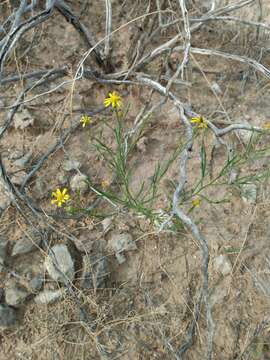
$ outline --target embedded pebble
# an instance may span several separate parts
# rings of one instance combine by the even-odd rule
[[[30,160],[32,156],[32,151],[29,151],[29,152],[25,154],[21,157],[14,161],[13,164],[14,165],[18,167],[22,167],[21,168],[25,167]]]
[[[224,255],[220,255],[214,258],[213,263],[215,270],[219,272],[224,276],[225,276],[231,273],[232,269],[232,266],[228,256]]]
[[[26,298],[29,294],[26,290],[23,289],[16,285],[11,286],[13,287],[7,287],[5,290],[5,299],[7,304],[15,307],[23,303]]]
[[[64,289],[61,289],[57,290],[45,290],[38,294],[34,299],[35,303],[40,305],[43,304],[51,304],[62,298],[65,293],[65,291]]]
[[[78,170],[80,168],[81,164],[79,161],[73,160],[65,160],[63,163],[63,169],[66,171]]]
[[[82,174],[77,174],[73,176],[70,182],[70,186],[72,190],[72,191],[77,192],[79,191],[82,195],[83,194],[88,190],[88,184],[87,182],[88,178],[86,175]]]
[[[4,238],[0,237],[0,272],[2,272],[3,271],[6,257],[6,252],[7,242]]]
[[[63,244],[57,244],[51,248],[49,253],[46,258],[44,263],[45,267],[52,279],[53,279],[62,283],[67,283],[68,280],[72,281],[74,278],[74,263],[68,250],[67,246]]]
[[[37,231],[32,231],[32,232],[28,234],[24,234],[15,244],[12,250],[11,256],[15,256],[20,254],[24,254],[30,252],[30,251],[38,249],[42,241],[42,235]]]
[[[122,233],[124,234],[114,234],[111,238],[108,243],[108,247],[114,251],[115,253],[116,258],[119,264],[125,263],[126,259],[126,258],[124,254],[124,251],[136,250],[137,248],[136,244],[133,240],[132,236],[131,235],[127,233]]]
[[[19,129],[22,130],[29,126],[32,126],[34,123],[34,119],[26,108],[25,108],[20,111],[21,112],[16,112],[14,116],[14,125],[15,129]]]
[[[0,327],[4,329],[11,327],[15,325],[17,321],[17,317],[16,310],[6,304],[0,304]]]

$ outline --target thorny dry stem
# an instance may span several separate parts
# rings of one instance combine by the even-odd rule
[[[233,21],[270,30],[269,25],[256,21],[247,21],[227,14],[244,7],[254,4],[255,0],[243,0],[217,9],[215,0],[211,1],[209,11],[196,19],[189,17],[185,0],[178,0],[178,6],[181,14],[180,18],[168,23],[163,21],[160,1],[156,0],[156,12],[148,5],[146,14],[135,19],[113,31],[112,30],[112,5],[110,0],[106,0],[106,18],[105,37],[97,42],[95,36],[73,13],[70,7],[63,0],[48,0],[43,11],[39,6],[37,1],[32,1],[30,5],[26,0],[20,2],[20,6],[12,13],[0,27],[0,36],[4,34],[0,42],[0,86],[24,79],[39,78],[34,85],[25,88],[12,106],[6,122],[0,132],[0,138],[4,136],[20,106],[28,101],[25,97],[32,89],[41,85],[45,82],[68,75],[67,68],[34,71],[27,74],[4,76],[5,63],[12,50],[27,31],[48,20],[56,9],[70,22],[83,38],[88,49],[87,53],[79,63],[74,82],[84,77],[104,84],[127,85],[137,84],[151,89],[151,98],[153,92],[158,92],[163,99],[149,108],[149,104],[138,114],[133,127],[127,135],[128,137],[135,132],[144,117],[152,113],[164,103],[167,99],[172,102],[179,112],[179,119],[185,128],[186,145],[180,156],[179,163],[179,181],[173,197],[173,208],[172,215],[177,216],[190,231],[198,242],[202,253],[202,279],[201,296],[195,307],[195,315],[187,334],[187,340],[175,353],[176,359],[182,359],[185,353],[192,345],[196,326],[201,310],[201,300],[205,306],[208,332],[208,346],[207,359],[211,360],[213,349],[214,326],[209,299],[209,288],[208,271],[209,253],[207,239],[202,235],[194,221],[183,211],[179,205],[182,193],[188,183],[187,166],[193,146],[192,127],[188,118],[199,115],[192,111],[191,104],[186,104],[176,97],[171,88],[181,73],[181,84],[185,84],[184,71],[189,61],[189,57],[191,53],[209,56],[217,56],[229,60],[240,62],[251,67],[266,77],[270,78],[270,70],[259,62],[254,59],[224,52],[218,50],[192,47],[191,34],[199,30],[207,21]],[[108,69],[108,60],[111,49],[111,37],[132,22],[141,21],[143,26],[148,29],[150,38],[168,26],[179,25],[179,20],[183,25],[183,30],[164,43],[145,54],[146,45],[149,40],[142,34],[136,35],[129,69],[120,73],[100,73],[100,67],[104,70]],[[11,182],[5,170],[4,163],[0,161],[1,178],[10,192],[15,205],[22,215],[24,213],[19,202],[24,202],[37,217],[42,219],[42,215],[32,206],[32,202],[23,194],[28,183],[51,155],[60,148],[72,132],[76,130],[77,125],[69,128],[56,143],[45,152],[24,180],[19,191]],[[142,72],[144,68],[162,54],[172,52],[183,53],[182,60],[173,76],[169,78],[162,77],[168,83],[164,87],[159,81]],[[232,124],[223,128],[219,128],[210,121],[206,120],[209,128],[219,140],[225,135],[239,129],[249,131],[263,132],[263,129],[243,124]],[[84,322],[88,323],[87,316],[82,309],[80,301],[73,289],[73,285],[67,282],[66,288],[83,313]],[[99,67],[95,69],[85,69],[84,62],[93,53]],[[97,339],[97,346],[102,356],[107,357]],[[158,19],[158,28],[154,29],[156,15]],[[89,331],[93,334],[94,330],[90,326]],[[104,42],[104,52],[101,47]],[[34,14],[34,10],[41,11]]]

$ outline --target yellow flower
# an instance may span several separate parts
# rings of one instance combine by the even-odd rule
[[[105,189],[103,190],[107,189],[110,185],[109,181],[107,180],[102,180],[101,185],[102,189]]]
[[[87,125],[88,125],[92,122],[91,117],[87,116],[88,115],[83,115],[80,120],[80,124],[81,123],[83,128]]]
[[[191,120],[191,123],[197,124],[197,127],[200,128],[207,128],[208,126],[208,125],[205,119],[201,116],[197,117],[193,117]]]
[[[114,92],[109,93],[108,98],[105,99],[104,102],[105,107],[109,107],[111,104],[112,108],[117,108],[121,107],[122,103],[122,101],[121,97],[117,92],[113,91]]]
[[[192,206],[195,207],[197,207],[201,205],[201,199],[197,198],[193,199],[192,199],[191,203],[192,201]]]
[[[52,197],[55,198],[51,200],[51,204],[57,204],[58,207],[62,207],[62,204],[66,202],[70,199],[70,195],[67,193],[67,189],[65,188],[61,191],[58,187],[55,192],[52,192]]]
[[[270,122],[266,122],[268,123],[264,124],[263,129],[270,129]]]

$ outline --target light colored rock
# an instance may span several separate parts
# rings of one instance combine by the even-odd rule
[[[38,304],[51,304],[62,298],[65,293],[65,291],[64,289],[60,289],[58,290],[45,290],[43,291],[34,298],[35,303]]]
[[[244,184],[242,187],[242,199],[247,203],[252,205],[256,204],[257,196],[257,188],[256,184],[250,183],[248,184]]]
[[[6,253],[7,241],[3,238],[0,237],[0,272],[2,272],[3,271],[6,257]]]
[[[21,111],[16,113],[14,117],[14,125],[15,129],[19,129],[22,130],[29,126],[32,126],[34,123],[34,119],[26,108],[25,108]]]
[[[21,288],[16,285],[11,286],[13,287],[9,287],[5,289],[5,299],[7,304],[13,306],[18,306],[23,303],[28,295],[29,295],[27,291]]]
[[[6,209],[10,205],[14,198],[14,196],[9,190],[7,186],[3,180],[1,178],[0,180],[0,213]]]
[[[216,82],[214,82],[213,84],[212,82],[211,88],[217,95],[221,95],[223,92],[221,89],[220,85]]]
[[[17,320],[16,310],[12,308],[5,304],[0,304],[0,326],[3,330],[4,329],[14,326],[16,324]]]
[[[63,163],[63,169],[66,171],[78,170],[79,169],[81,165],[79,161],[73,160],[65,160]]]
[[[112,219],[111,217],[107,217],[103,220],[102,220],[103,232],[105,234],[109,231],[112,226]]]
[[[36,249],[40,246],[42,239],[41,235],[38,231],[34,231],[29,234],[24,234],[15,244],[12,250],[11,256],[15,256],[20,254],[24,254]]]
[[[131,235],[127,233],[122,233],[124,234],[114,234],[111,238],[108,243],[108,247],[113,251],[115,252],[115,255],[119,264],[125,263],[126,259],[124,253],[124,251],[136,250],[137,248],[136,244],[133,240],[132,236]]]
[[[59,282],[66,283],[69,279],[71,282],[74,278],[74,263],[68,250],[67,246],[63,244],[58,244],[53,246],[50,251],[45,260],[45,267],[52,279]]]
[[[32,291],[35,292],[39,291],[42,287],[43,283],[44,280],[42,276],[36,276],[34,277],[30,280],[29,285]]]
[[[104,288],[105,286],[105,282],[106,278],[108,275],[108,264],[107,259],[106,257],[101,255],[99,256],[94,256],[84,255],[83,258],[83,270],[81,279],[80,283],[81,287],[86,289],[99,288]]]
[[[82,195],[83,194],[88,190],[88,184],[87,182],[88,178],[86,175],[82,174],[77,174],[73,176],[70,182],[70,186],[72,190],[72,191],[77,192],[79,191]]]
[[[24,168],[30,160],[32,156],[32,151],[29,151],[29,152],[25,154],[21,157],[17,159],[13,162],[13,165],[18,166],[16,167]]]
[[[216,271],[221,273],[224,277],[225,276],[231,273],[232,269],[232,267],[231,263],[229,259],[226,255],[220,255],[216,257],[215,257],[213,261],[213,264]]]

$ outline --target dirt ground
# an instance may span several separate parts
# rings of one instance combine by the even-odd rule
[[[135,359],[174,359],[176,351],[187,341],[189,328],[195,315],[195,305],[199,297],[202,280],[202,258],[200,246],[186,227],[173,218],[173,225],[160,230],[159,226],[172,209],[172,199],[179,175],[179,151],[158,186],[158,196],[151,205],[154,217],[150,218],[136,209],[122,205],[113,206],[103,198],[93,213],[69,215],[51,204],[51,193],[57,188],[69,187],[71,178],[76,174],[76,170],[66,171],[63,166],[66,160],[80,161],[80,173],[86,174],[94,189],[101,189],[104,181],[108,182],[110,191],[118,193],[119,189],[115,183],[113,170],[97,150],[96,140],[105,141],[108,147],[115,148],[114,130],[116,122],[113,112],[107,109],[92,116],[92,122],[89,127],[78,126],[67,138],[59,149],[51,154],[27,185],[25,191],[33,207],[39,209],[37,217],[20,201],[21,211],[12,203],[3,213],[0,220],[1,237],[8,240],[6,267],[0,274],[1,288],[5,291],[6,285],[15,279],[24,284],[37,274],[43,274],[43,288],[56,290],[62,287],[50,278],[43,268],[47,250],[42,244],[29,253],[11,256],[14,245],[26,234],[31,234],[31,226],[47,231],[46,221],[56,230],[47,232],[50,247],[58,243],[67,244],[75,260],[75,280],[73,285],[82,306],[89,316],[88,324],[83,321],[77,301],[68,294],[53,304],[35,305],[33,294],[17,309],[19,320],[15,327],[0,332],[0,359]],[[205,188],[199,207],[193,207],[190,196],[201,176],[202,143],[214,177],[219,174],[227,160],[226,148],[216,145],[213,134],[208,130],[196,136],[187,171],[188,184],[185,190],[186,199],[181,205],[184,211],[190,215],[209,244],[209,291],[215,328],[213,350],[213,359],[222,360],[245,359],[256,360],[270,359],[270,309],[269,176],[257,177],[259,173],[269,173],[270,138],[267,134],[256,142],[256,153],[246,154],[250,143],[245,132],[240,131],[227,135],[226,140],[244,157],[234,166],[238,179],[248,176],[256,186],[256,200],[244,195],[244,181],[231,186],[222,181]],[[137,115],[150,99],[150,89],[136,85],[110,85],[87,79],[72,81],[81,59],[87,50],[80,34],[56,12],[50,19],[26,34],[15,48],[6,63],[4,75],[23,74],[35,70],[68,67],[67,75],[33,89],[23,100],[30,100],[24,106],[33,122],[23,128],[11,125],[0,140],[1,157],[10,178],[19,180],[31,171],[40,158],[64,133],[72,125],[78,124],[82,115],[101,109],[109,91],[118,91],[128,112],[123,125],[125,133],[132,128]],[[270,122],[269,80],[245,64],[219,57],[192,54],[186,77],[189,85],[173,84],[173,92],[184,102],[218,126],[242,122],[261,127]],[[149,117],[141,136],[128,160],[131,171],[130,189],[134,194],[145,182],[145,187],[150,186],[158,164],[165,164],[184,141],[185,129],[172,102],[168,100]],[[219,22],[208,23],[192,35],[192,46],[215,49],[259,60],[265,66],[270,68],[268,31],[232,22]],[[140,23],[131,20],[143,14],[146,6],[143,1],[113,1],[113,30],[130,21],[130,23],[114,34],[111,59],[116,73],[127,69],[130,46]],[[105,288],[80,289],[83,253],[102,254],[108,259],[108,274]],[[105,12],[104,4],[98,1],[68,1],[76,14],[85,6],[79,19],[93,30],[98,40],[104,36]],[[206,359],[207,343],[207,324],[203,304],[192,342],[184,358],[189,360]],[[22,90],[36,81],[30,79],[2,85],[0,95],[0,126],[4,125],[8,115],[7,107],[13,104]],[[113,235],[119,233],[132,234],[136,248],[125,252],[126,261],[120,265],[109,244]],[[266,23],[270,20],[270,4],[264,0],[262,18],[258,19],[256,6],[233,12],[233,16]],[[97,201],[98,195],[91,189],[80,196],[71,190],[71,196],[81,208],[87,208]],[[146,52],[172,38],[173,32],[169,29],[164,31],[149,44]],[[164,59],[160,57],[147,67],[147,73],[157,75]],[[10,9],[4,2],[0,6],[0,18],[1,24]],[[228,263],[229,271],[217,266],[217,260],[222,254]],[[15,161],[27,154],[30,160],[22,166]],[[153,104],[161,100],[161,96],[154,93],[151,99]],[[85,66],[93,66],[95,60],[88,58]],[[173,69],[175,57],[172,52],[170,61]]]

